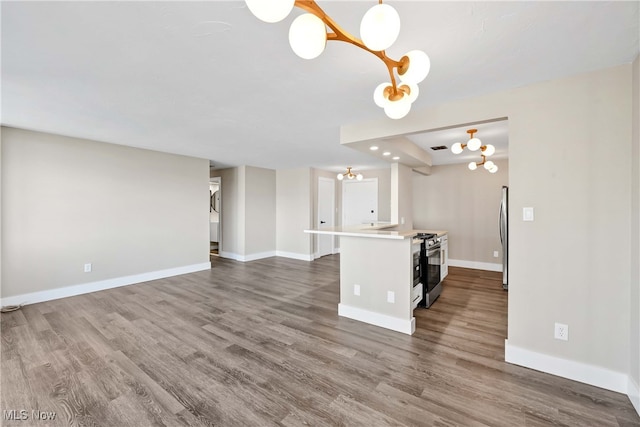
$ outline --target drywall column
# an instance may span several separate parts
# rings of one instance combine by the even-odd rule
[[[412,229],[413,225],[412,212],[413,214],[412,199],[413,195],[412,184],[412,171],[410,167],[397,163],[392,163],[391,168],[391,223],[398,224],[398,229]]]
[[[310,168],[289,170],[276,170],[276,255],[285,257],[310,261],[313,259],[312,235],[302,231],[313,227],[312,200],[312,172]]]
[[[220,176],[222,180],[222,248],[219,254],[223,257],[242,261],[248,261],[276,255],[276,174],[275,170],[246,166],[235,168],[214,171],[212,176]]]

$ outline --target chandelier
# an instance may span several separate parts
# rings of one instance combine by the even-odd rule
[[[346,178],[351,180],[355,178],[356,180],[360,181],[363,179],[363,175],[359,173],[355,174],[351,171],[352,167],[347,167],[347,172],[343,174],[337,174],[337,179],[341,181],[346,177]]]
[[[300,57],[306,59],[316,58],[324,51],[327,41],[341,41],[349,43],[369,52],[381,59],[389,71],[390,82],[383,82],[375,88],[373,96],[375,104],[384,109],[387,116],[393,119],[400,119],[409,113],[412,103],[417,99],[419,92],[418,84],[426,78],[430,69],[430,59],[424,52],[417,50],[410,51],[397,61],[386,56],[385,50],[394,43],[400,33],[400,18],[396,10],[390,5],[382,4],[382,0],[366,12],[361,21],[359,39],[344,30],[312,0],[245,0],[250,11],[260,20],[270,23],[279,22],[288,16],[294,6],[307,12],[294,19],[289,30],[289,40],[292,50]],[[395,75],[394,70],[398,73],[399,81]]]
[[[462,153],[465,147],[472,151],[477,151],[479,148],[481,152],[482,161],[478,162],[470,162],[467,167],[471,170],[476,170],[478,166],[482,166],[491,173],[494,173],[498,171],[498,166],[494,164],[491,160],[487,160],[485,159],[495,153],[495,148],[492,144],[483,145],[480,139],[473,136],[477,133],[477,129],[470,129],[466,131],[470,136],[469,140],[466,144],[458,143],[453,144],[451,150],[454,154],[458,154]]]

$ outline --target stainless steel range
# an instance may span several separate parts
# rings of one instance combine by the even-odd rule
[[[423,297],[419,305],[428,308],[431,306],[440,295],[442,290],[441,279],[441,240],[436,234],[428,233],[419,233],[414,236],[414,240],[421,240],[420,247],[420,275],[423,286]]]

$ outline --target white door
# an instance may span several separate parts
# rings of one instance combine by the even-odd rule
[[[319,177],[318,180],[317,227],[320,229],[334,226],[335,208],[335,181],[329,178]],[[317,256],[320,257],[334,253],[334,236],[330,235],[316,234],[317,250]]]
[[[378,182],[376,177],[371,179],[365,179],[361,181],[343,181],[343,202],[342,204],[343,216],[342,226],[350,226],[373,222],[377,222],[378,218]]]

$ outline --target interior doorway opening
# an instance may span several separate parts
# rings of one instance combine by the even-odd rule
[[[221,226],[222,216],[221,201],[222,199],[221,194],[222,188],[221,181],[221,177],[210,178],[209,187],[210,204],[209,211],[209,230],[210,252],[210,257],[219,256],[221,248]]]

